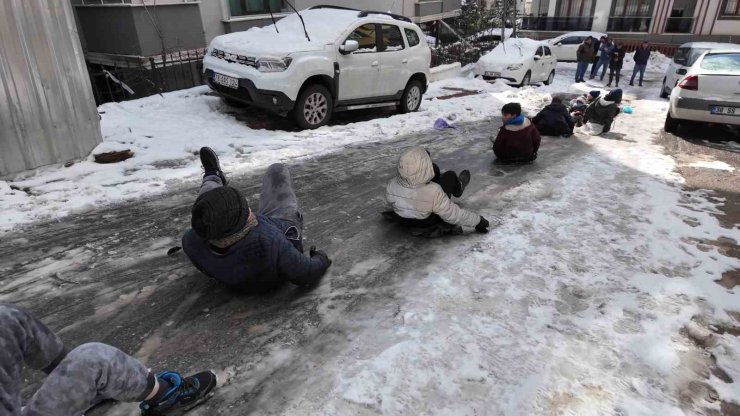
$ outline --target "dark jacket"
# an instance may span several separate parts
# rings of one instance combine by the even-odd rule
[[[635,64],[640,65],[646,65],[649,59],[650,53],[651,52],[649,46],[648,48],[644,48],[641,46],[636,49],[636,50],[634,54],[634,60]]]
[[[233,288],[250,292],[261,292],[274,289],[286,281],[302,286],[315,285],[330,265],[328,258],[320,254],[310,257],[305,256],[285,235],[283,231],[291,225],[278,219],[257,215],[258,225],[241,240],[221,252],[217,252],[209,243],[198,236],[192,229],[187,231],[182,240],[183,249],[194,265],[203,273]],[[297,242],[299,248],[301,242]]]
[[[541,139],[539,132],[532,122],[526,117],[521,125],[505,125],[501,127],[497,136],[493,144],[493,150],[497,158],[507,161],[530,161],[535,159],[540,145]]]
[[[600,124],[604,126],[603,132],[608,132],[610,129],[615,117],[619,114],[620,110],[616,102],[606,100],[604,95],[590,104],[586,109],[584,113],[584,118],[587,122]]]
[[[626,52],[623,46],[619,48],[615,48],[611,53],[611,57],[609,63],[609,68],[620,69],[622,68],[625,55]]]
[[[591,62],[594,58],[595,54],[592,45],[587,45],[584,40],[579,46],[577,50],[577,61],[582,62],[586,61]]]
[[[567,134],[572,134],[575,123],[564,104],[552,103],[542,109],[532,120],[541,135],[546,135],[557,136]]]

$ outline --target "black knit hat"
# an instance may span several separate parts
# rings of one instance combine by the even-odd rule
[[[247,201],[236,188],[229,187],[220,187],[200,195],[193,206],[191,224],[194,231],[202,238],[208,240],[216,240],[230,236],[240,231],[246,226],[249,209]]]

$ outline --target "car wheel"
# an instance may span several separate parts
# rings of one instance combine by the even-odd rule
[[[665,132],[671,133],[675,133],[677,130],[679,126],[679,120],[675,119],[670,115],[670,110],[666,116],[664,127]]]
[[[326,125],[331,118],[333,107],[333,99],[328,89],[322,85],[318,84],[313,84],[304,89],[299,96],[293,111],[294,118],[297,124],[303,129],[313,129]]]
[[[417,80],[411,80],[407,85],[401,98],[400,111],[402,113],[407,113],[417,111],[421,104],[423,91],[422,83]]]
[[[667,98],[669,94],[666,91],[665,85],[666,81],[666,78],[664,78],[663,82],[661,87],[660,98]]]
[[[519,86],[521,87],[529,85],[531,80],[531,72],[529,71],[527,71],[523,78],[521,83]]]
[[[548,85],[552,84],[553,81],[555,76],[555,72],[553,69],[546,80],[544,81],[544,85]]]

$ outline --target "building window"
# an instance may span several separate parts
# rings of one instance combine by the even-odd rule
[[[281,11],[281,0],[228,0],[231,16],[240,16],[258,14],[267,14],[271,12],[276,13]]]
[[[608,31],[619,32],[647,32],[649,28],[654,4],[654,0],[615,0],[612,4],[612,8],[608,23]]]
[[[593,9],[595,5],[595,1],[591,0],[558,0],[556,11],[556,16],[561,17],[570,17],[593,16]]]
[[[673,4],[670,16],[667,20],[665,32],[670,33],[691,33],[693,22],[693,17],[696,4],[696,0],[675,0]]]
[[[726,17],[733,17],[735,18],[740,17],[740,0],[725,0],[722,10],[721,16]]]

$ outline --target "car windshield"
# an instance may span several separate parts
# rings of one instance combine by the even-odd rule
[[[740,53],[724,53],[720,54],[707,54],[702,61],[700,65],[702,69],[736,75],[740,75]]]

